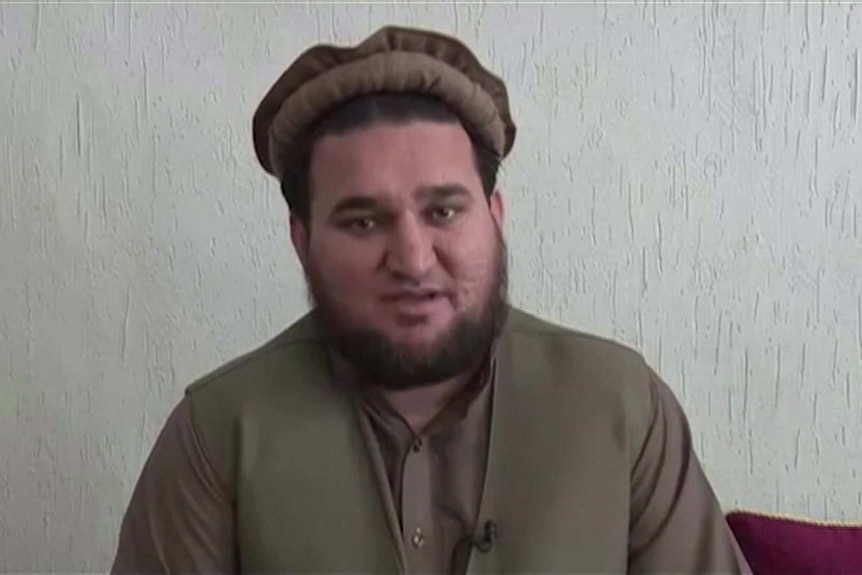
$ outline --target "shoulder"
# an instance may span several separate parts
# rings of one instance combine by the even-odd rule
[[[531,389],[530,393],[545,395],[564,411],[592,421],[609,423],[613,427],[626,429],[632,446],[640,443],[650,424],[658,400],[657,385],[663,385],[639,352],[619,342],[560,326],[519,310],[512,309],[502,334],[499,353],[506,357],[505,365],[512,385]]]
[[[305,407],[330,400],[334,387],[320,384],[327,371],[326,349],[317,331],[313,315],[309,314],[258,348],[238,357],[197,380],[187,387],[183,402],[188,405],[189,417],[208,459],[228,486],[234,474],[235,458],[238,447],[236,443],[242,427],[261,413],[275,411],[288,420]]]
[[[534,355],[551,360],[556,369],[568,367],[580,371],[589,371],[602,370],[607,376],[629,376],[638,379],[649,377],[649,369],[641,353],[621,343],[595,335],[579,331],[553,323],[518,309],[512,308],[503,331],[503,338],[519,358]],[[602,377],[604,383],[610,383],[609,377]]]
[[[194,404],[223,400],[238,402],[254,400],[256,396],[270,392],[274,384],[280,388],[291,387],[302,378],[294,377],[308,364],[324,359],[325,351],[312,314],[308,314],[263,345],[228,362],[200,378],[186,388],[186,397]]]

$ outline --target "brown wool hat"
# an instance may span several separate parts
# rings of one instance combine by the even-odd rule
[[[468,130],[483,140],[503,158],[509,153],[514,143],[516,128],[511,118],[506,87],[502,80],[485,69],[469,49],[456,39],[434,32],[390,26],[382,28],[355,47],[320,45],[308,49],[295,60],[269,90],[257,108],[253,120],[253,138],[258,159],[266,171],[281,179],[294,147],[309,127],[326,113],[358,96],[384,92],[420,93],[438,97],[457,113]]]

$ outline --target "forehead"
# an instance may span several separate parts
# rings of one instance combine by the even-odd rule
[[[473,146],[467,133],[460,124],[423,121],[414,121],[403,124],[381,124],[336,135],[325,136],[315,144],[311,158],[309,175],[314,197],[312,204],[325,211],[346,196],[361,195],[396,200],[420,196],[421,190],[436,186],[459,185],[472,193],[482,194],[481,179],[475,164]]]

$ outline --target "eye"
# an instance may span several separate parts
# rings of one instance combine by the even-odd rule
[[[371,217],[362,217],[349,220],[342,223],[341,227],[349,231],[360,232],[365,232],[373,230],[377,227],[377,221]]]
[[[432,209],[430,213],[431,215],[431,219],[436,221],[443,222],[449,221],[455,218],[459,212],[456,208],[450,207],[438,207]]]

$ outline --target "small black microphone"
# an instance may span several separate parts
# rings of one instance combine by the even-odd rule
[[[473,542],[474,547],[484,554],[490,551],[496,543],[499,537],[499,529],[497,523],[492,520],[487,520],[484,524],[484,530],[481,537],[474,539]]]
[[[464,573],[468,566],[469,559],[471,548],[475,548],[481,552],[486,553],[490,552],[496,543],[499,537],[499,529],[497,523],[491,519],[484,522],[482,534],[478,537],[467,533],[459,540],[454,549],[452,555],[450,569],[450,573]]]

